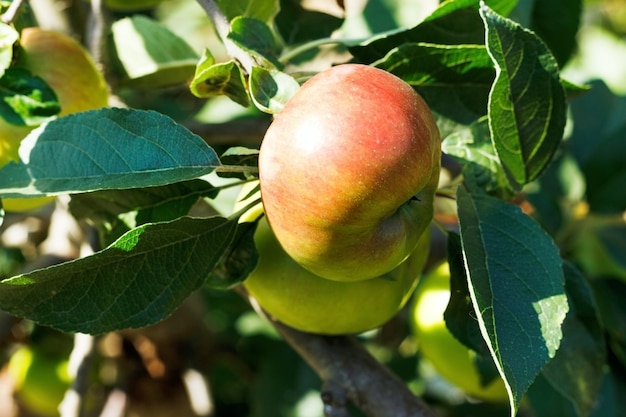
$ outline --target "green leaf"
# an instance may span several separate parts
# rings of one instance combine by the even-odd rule
[[[478,12],[479,0],[449,0],[441,3],[437,9],[423,21],[411,29],[403,29],[375,36],[359,45],[349,45],[349,50],[360,62],[371,63],[382,58],[391,50],[405,43],[414,43],[418,42],[445,45],[464,45],[471,44],[484,45],[484,28]],[[509,0],[494,0],[486,2],[502,14],[507,14],[517,2]]]
[[[3,22],[0,25],[0,77],[2,77],[11,64],[13,60],[13,48],[15,43],[19,37],[19,33],[13,26]]]
[[[136,15],[115,21],[111,28],[114,45],[118,60],[127,78],[136,86],[155,88],[181,84],[186,82],[192,78],[199,57],[187,42],[170,31],[156,21],[141,15]]]
[[[229,21],[239,16],[252,18],[263,21],[267,23],[271,23],[278,12],[280,8],[278,0],[217,0],[216,2],[221,10]]]
[[[442,141],[442,152],[453,157],[463,164],[463,170],[465,179],[491,195],[503,197],[511,196],[513,192],[509,184],[499,159],[496,153],[491,140],[487,120],[483,118],[469,126],[457,129]]]
[[[626,122],[623,115],[626,110],[626,96],[615,96],[603,82],[593,82],[591,91],[572,102],[571,106],[574,129],[568,143],[572,153],[580,166],[587,184],[586,199],[592,211],[602,213],[620,213],[626,210],[626,193],[620,192],[626,178],[626,155],[623,151],[626,132]]]
[[[279,113],[290,98],[293,96],[300,86],[296,80],[286,73],[276,70],[269,70],[255,65],[252,69],[249,81],[250,85],[250,94],[255,105],[262,111],[271,114]]]
[[[334,31],[340,28],[344,20],[342,18],[318,11],[308,9],[304,8],[299,0],[280,0],[280,11],[276,17],[276,25],[278,30],[286,44],[291,45],[300,44],[330,37]]]
[[[480,13],[486,28],[486,42],[489,53],[496,67],[496,80],[491,90],[489,104],[489,123],[496,150],[513,184],[519,187],[536,179],[550,162],[554,153],[561,142],[566,120],[566,106],[564,90],[560,82],[557,64],[547,47],[536,35],[512,21],[498,15],[486,6],[481,6]]]
[[[254,241],[254,236],[256,229],[256,223],[247,222],[238,224],[237,229],[230,245],[225,251],[206,281],[207,288],[222,290],[230,289],[243,282],[256,267],[258,259],[258,253]]]
[[[65,116],[43,125],[35,130],[22,141],[19,151],[20,162],[7,164],[0,171],[0,197],[19,197],[23,195],[47,195],[83,192],[106,189],[138,188],[163,185],[196,178],[212,172],[220,163],[216,153],[202,139],[168,117],[156,112],[130,109],[107,108]]]
[[[414,87],[424,98],[434,111],[459,123],[468,124],[487,114],[487,107],[489,92],[495,76],[493,64],[483,45],[440,45],[421,43],[406,43],[392,50],[383,58],[372,64],[396,75]]]
[[[577,40],[576,36],[579,28],[583,5],[582,0],[542,0],[533,2],[532,18],[530,28],[532,30],[541,37],[551,50],[558,63],[561,67],[565,64],[572,55],[577,45]]]
[[[510,393],[512,417],[526,391],[536,376],[550,359],[554,356],[562,337],[561,327],[568,309],[567,298],[565,294],[562,264],[558,248],[541,227],[516,206],[485,194],[471,195],[463,187],[459,187],[457,194],[459,222],[466,269],[469,279],[469,288],[474,308],[483,336],[489,347],[493,358]]]
[[[46,82],[39,77],[31,75],[29,71],[21,68],[8,68],[0,80],[0,115],[9,123],[20,126],[28,126],[33,127],[53,119],[61,110],[56,94]]]
[[[129,328],[143,327],[157,322],[169,316],[190,294],[201,286],[232,239],[236,228],[236,222],[220,218],[197,219],[182,218],[171,222],[145,225],[130,231],[108,248],[91,256],[0,281],[0,309],[14,315],[65,331],[98,334]]]
[[[226,150],[220,157],[220,159],[224,165],[252,167],[254,168],[258,167],[258,161],[259,151],[260,150],[237,146],[238,147],[232,147]],[[217,174],[224,178],[237,178],[245,180],[248,180],[252,178],[258,178],[258,175],[252,175],[251,173],[243,172],[221,172]]]
[[[563,338],[554,358],[547,364],[542,373],[555,389],[560,392],[574,404],[579,416],[587,416],[593,407],[604,376],[603,368],[606,358],[603,330],[597,314],[597,307],[592,290],[581,273],[572,265],[564,262],[564,272],[567,293],[570,309],[563,324]]]
[[[626,298],[626,283],[621,280],[608,278],[604,279],[593,279],[591,283],[597,303],[599,314],[606,333],[607,342],[612,353],[622,366],[626,366],[626,310],[624,307],[624,301]]]
[[[230,30],[227,37],[245,51],[269,65],[279,67],[280,65],[278,58],[281,52],[281,46],[278,42],[271,29],[266,23],[258,19],[243,17],[239,16],[231,21]]]
[[[225,95],[235,102],[247,108],[250,103],[250,98],[246,89],[246,82],[243,74],[238,64],[232,60],[221,63],[216,63],[213,57],[208,50],[206,50],[196,68],[194,77],[190,84],[190,90],[196,97],[205,98],[213,97],[221,95]]]

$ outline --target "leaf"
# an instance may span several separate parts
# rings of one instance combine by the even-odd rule
[[[577,40],[576,36],[579,28],[583,5],[581,0],[541,0],[533,2],[532,18],[530,28],[541,37],[551,50],[558,63],[561,67],[567,62],[574,52],[577,45]]]
[[[492,139],[499,156],[514,186],[521,186],[535,180],[550,162],[554,153],[561,142],[566,120],[566,106],[564,90],[560,82],[557,64],[547,47],[536,35],[512,21],[498,15],[484,5],[480,8],[480,14],[485,23],[487,49],[496,67],[496,80],[491,90],[489,102],[489,120]]]
[[[17,30],[13,26],[3,22],[0,25],[0,77],[2,77],[11,64],[13,60],[13,49],[14,45],[19,38],[19,34]]]
[[[202,285],[232,239],[236,226],[236,222],[217,217],[205,219],[182,218],[171,222],[145,225],[130,231],[108,248],[91,256],[0,281],[0,309],[14,315],[65,331],[95,334],[150,325],[167,317],[194,291]]]
[[[251,167],[258,167],[259,150],[239,146],[228,148],[220,157],[220,159],[224,165],[229,165]],[[245,180],[258,177],[258,175],[252,175],[251,173],[243,172],[219,172],[218,175],[224,178],[237,178]]]
[[[624,281],[610,278],[596,279],[591,281],[592,288],[596,299],[600,318],[606,332],[607,341],[613,356],[617,358],[622,367],[626,365],[626,310],[624,307],[624,300],[626,296],[626,284]]]
[[[564,287],[562,264],[558,249],[550,237],[529,217],[524,214],[520,208],[484,194],[471,195],[462,187],[458,187],[457,196],[460,232],[470,293],[483,336],[510,394],[512,417],[526,391],[536,376],[550,359],[554,356],[562,338],[561,327],[568,308]]]
[[[230,245],[225,251],[206,281],[206,286],[212,289],[225,290],[230,289],[244,281],[255,268],[258,260],[258,253],[254,241],[254,236],[256,229],[256,223],[247,222],[238,224],[237,229]]]
[[[466,181],[476,185],[480,189],[492,195],[502,197],[512,196],[513,192],[508,182],[502,166],[491,141],[487,120],[483,118],[469,126],[457,129],[442,141],[442,152],[453,157],[463,164],[463,170]]]
[[[253,101],[257,108],[264,112],[271,114],[275,114],[280,112],[289,99],[293,96],[300,86],[296,80],[286,73],[275,70],[268,70],[262,67],[256,66],[252,68],[252,70],[249,81],[250,85],[250,92]]]
[[[33,127],[53,119],[61,110],[57,97],[53,89],[42,79],[21,68],[8,68],[0,80],[0,114],[7,122],[15,125]]]
[[[479,45],[484,45],[484,28],[478,12],[479,0],[449,0],[443,2],[433,13],[413,28],[398,30],[388,33],[375,36],[358,45],[349,45],[349,50],[360,62],[371,63],[382,58],[391,50],[403,44],[420,42],[444,45],[466,45],[470,44]],[[503,14],[509,13],[517,1],[503,0],[493,0],[486,2]]]
[[[216,3],[218,4],[219,8],[229,21],[239,16],[252,18],[263,21],[267,23],[271,23],[278,12],[280,8],[278,0],[217,0]]]
[[[156,21],[141,15],[135,15],[114,21],[111,27],[113,42],[117,56],[126,76],[135,86],[150,87],[163,87],[185,83],[192,78],[198,59],[198,54],[184,40],[173,33]]]
[[[574,128],[568,143],[570,149],[581,169],[587,183],[586,198],[592,211],[600,213],[620,213],[626,210],[626,193],[618,192],[626,179],[626,155],[623,151],[626,134],[626,122],[623,115],[626,110],[626,97],[613,94],[602,81],[597,81],[592,83],[591,91],[573,101],[571,106]]]
[[[394,74],[415,88],[423,97],[434,111],[459,123],[468,124],[487,114],[487,107],[489,92],[495,76],[493,64],[483,45],[441,45],[422,43],[405,43],[393,49],[383,58],[371,64]]]
[[[10,163],[0,169],[0,197],[19,197],[23,195],[47,195],[84,192],[105,189],[119,189],[158,186],[191,179],[210,173],[220,164],[217,155],[202,139],[168,117],[156,112],[130,109],[107,108],[65,116],[43,125],[35,130],[22,141],[19,151],[20,163]]]
[[[324,38],[329,38],[335,30],[339,29],[344,21],[341,17],[335,16],[319,11],[307,9],[302,6],[302,2],[298,0],[280,0],[280,11],[276,17],[276,25],[285,42],[289,45],[301,44],[306,42],[315,41]]]
[[[228,34],[228,38],[249,54],[262,60],[273,66],[279,67],[280,65],[278,58],[281,52],[281,47],[269,26],[264,22],[258,19],[243,17],[239,16],[232,20],[230,26],[230,30]]]
[[[603,330],[596,312],[597,307],[592,290],[581,273],[572,265],[564,262],[564,274],[566,281],[566,288],[570,309],[563,324],[563,338],[554,358],[547,364],[542,373],[555,389],[560,392],[574,404],[579,416],[587,416],[592,408],[603,380],[603,368],[606,358]]]
[[[236,62],[232,60],[221,63],[216,63],[213,57],[207,49],[203,55],[195,70],[195,74],[190,84],[190,90],[196,97],[203,98],[208,98],[223,95],[228,97],[235,102],[245,107],[249,107],[250,99],[246,87],[246,82],[243,74],[239,66]]]

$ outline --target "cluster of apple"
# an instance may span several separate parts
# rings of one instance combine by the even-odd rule
[[[109,90],[102,74],[87,51],[75,39],[60,33],[31,26],[22,30],[12,66],[26,70],[32,75],[42,78],[55,92],[61,108],[59,116],[100,108],[108,105]],[[20,142],[35,127],[12,124],[0,117],[0,167],[16,159]],[[36,208],[51,201],[53,197],[22,199],[3,199],[3,208],[7,211],[23,211]]]
[[[242,216],[241,221],[251,221],[261,216],[255,237],[259,258],[258,265],[244,283],[247,290],[268,313],[288,325],[307,332],[326,334],[353,334],[379,327],[399,311],[411,296],[427,258],[429,246],[429,228],[433,215],[433,201],[439,178],[441,153],[439,132],[431,111],[421,97],[407,83],[387,72],[367,65],[345,64],[322,71],[304,83],[276,117],[265,136],[259,154],[260,195],[262,203]],[[238,203],[238,208],[257,197],[258,193]]]

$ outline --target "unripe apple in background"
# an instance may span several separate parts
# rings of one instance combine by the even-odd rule
[[[296,262],[284,251],[271,230],[265,217],[261,217],[254,237],[259,257],[257,267],[244,282],[244,286],[265,311],[280,321],[299,330],[313,333],[334,335],[341,334],[355,334],[379,327],[400,311],[410,297],[428,257],[430,238],[429,230],[423,233],[416,247],[408,258],[392,271],[377,278],[355,282],[339,282],[319,277],[305,269]],[[251,221],[262,215],[263,209],[260,203],[241,216],[240,221]],[[245,204],[239,203],[238,207],[245,207]]]
[[[281,245],[289,255],[308,270],[324,278],[341,281],[355,281],[374,278],[389,272],[409,256],[432,219],[434,195],[438,184],[441,153],[440,135],[432,114],[425,102],[410,86],[397,77],[383,70],[361,64],[343,64],[326,70],[309,79],[286,104],[267,131],[260,149],[259,162],[260,184],[266,216]]]
[[[103,76],[86,50],[75,40],[68,36],[52,31],[35,28],[26,28],[20,33],[20,46],[16,54],[16,62],[14,66],[26,69],[34,75],[43,79],[55,92],[59,101],[61,109],[59,116],[95,109],[107,106],[109,97],[108,88]],[[9,162],[18,158],[17,152],[21,141],[34,127],[12,125],[0,117],[0,167]],[[26,209],[34,208],[31,199],[3,199],[4,210],[11,211],[20,211]],[[41,198],[35,206],[43,204],[53,198]]]

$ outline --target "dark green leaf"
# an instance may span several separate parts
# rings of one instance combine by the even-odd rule
[[[459,187],[457,194],[459,222],[466,268],[469,278],[469,290],[481,330],[502,377],[510,390],[512,410],[516,409],[523,395],[539,372],[554,355],[561,341],[561,326],[568,308],[564,287],[562,264],[558,249],[550,237],[529,217],[516,206],[485,194],[471,195],[463,187]]]
[[[149,87],[153,88],[181,84],[192,78],[198,59],[196,52],[189,46],[187,42],[170,31],[158,22],[142,15],[136,15],[115,21],[111,27],[113,42],[117,57],[127,78],[136,86]]]
[[[565,93],[560,81],[557,64],[547,47],[536,35],[510,20],[498,15],[486,6],[481,6],[480,13],[485,22],[487,47],[496,67],[496,80],[491,91],[489,103],[489,119],[492,138],[501,161],[514,185],[521,186],[537,178],[550,162],[554,153],[562,140],[566,117]]]
[[[564,273],[566,281],[566,288],[570,309],[563,324],[563,340],[553,359],[547,364],[542,373],[555,389],[572,402],[577,410],[580,417],[588,415],[593,406],[604,377],[603,368],[606,358],[603,330],[597,314],[597,306],[591,289],[582,274],[572,265],[564,262]]]
[[[39,77],[32,76],[29,71],[19,68],[8,68],[0,80],[0,115],[9,123],[20,126],[37,126],[54,118],[61,110],[56,94],[46,82]]]
[[[219,218],[200,219],[182,218],[172,222],[145,225],[130,231],[108,248],[91,256],[4,280],[0,282],[0,309],[24,318],[65,331],[98,334],[128,328],[142,327],[155,323],[168,316],[195,290],[201,286],[232,240],[237,222]]]
[[[539,35],[551,50],[558,63],[561,67],[566,63],[573,53],[577,44],[577,39],[576,37],[580,23],[583,4],[582,0],[541,0],[533,2],[532,19],[530,28]]]
[[[21,142],[19,163],[10,163],[0,169],[0,197],[19,197],[23,195],[39,195],[83,192],[106,189],[137,188],[164,185],[196,178],[212,172],[220,163],[216,154],[202,139],[168,117],[156,112],[129,109],[107,108],[62,117],[38,128]]]
[[[221,63],[216,63],[213,57],[207,49],[197,66],[194,77],[190,84],[190,90],[196,97],[203,98],[216,97],[214,96],[225,95],[235,102],[247,108],[250,103],[250,98],[246,89],[246,84],[244,76],[239,66],[235,61],[229,61]]]
[[[278,58],[281,52],[281,47],[269,26],[264,22],[258,19],[243,17],[237,17],[231,21],[230,31],[228,34],[228,38],[244,50],[252,55],[276,66],[280,66]]]
[[[256,66],[252,68],[252,70],[249,81],[250,87],[250,91],[254,104],[262,111],[271,114],[279,113],[289,99],[293,96],[300,86],[296,80],[286,73],[275,70],[268,70],[262,67]]]
[[[420,43],[405,43],[389,52],[385,57],[372,64],[394,74],[413,86],[424,98],[434,111],[459,123],[468,124],[487,114],[488,95],[495,76],[494,67],[485,47],[480,45],[439,45]]]
[[[597,303],[599,315],[602,323],[607,334],[607,342],[611,351],[621,364],[622,367],[626,366],[626,308],[624,308],[624,301],[626,298],[626,283],[616,279],[607,278],[605,279],[594,279],[591,283]]]
[[[305,9],[301,6],[302,0],[280,0],[280,11],[276,18],[276,25],[284,41],[289,45],[300,44],[302,43],[330,37],[335,30],[339,29],[343,22],[342,18],[317,11]]]
[[[258,255],[254,241],[254,234],[256,230],[256,223],[239,223],[231,244],[226,250],[210,274],[206,282],[207,288],[224,290],[229,289],[243,282],[254,269],[257,263]]]
[[[456,0],[443,2],[433,13],[416,26],[407,30],[401,30],[375,36],[360,45],[350,46],[349,50],[360,62],[371,63],[382,58],[391,50],[405,43],[415,43],[419,42],[445,45],[484,44],[484,26],[477,11],[480,0]],[[503,0],[494,0],[485,2],[504,15],[510,12],[517,1]]]
[[[257,168],[258,166],[259,149],[252,149],[238,146],[227,149],[220,157],[223,165],[243,166]],[[219,172],[218,175],[225,178],[237,178],[247,180],[259,176],[243,172]]]
[[[447,249],[450,272],[450,299],[444,314],[444,318],[448,329],[458,340],[476,353],[475,362],[483,385],[486,386],[499,376],[486,343],[482,336],[478,322],[475,317],[474,308],[469,294],[468,283],[465,271],[461,241],[458,234],[449,232]]]
[[[604,213],[620,213],[626,210],[626,193],[620,192],[626,178],[626,154],[623,150],[626,143],[626,122],[623,115],[626,110],[626,97],[614,95],[603,82],[593,82],[591,91],[573,101],[571,106],[574,124],[574,129],[568,144],[584,175],[587,185],[587,200],[592,211]]]

